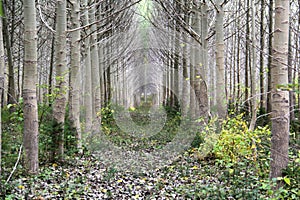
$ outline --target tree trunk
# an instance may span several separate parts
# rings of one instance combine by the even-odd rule
[[[256,85],[257,78],[256,73],[256,37],[255,18],[256,11],[255,6],[255,2],[253,1],[251,1],[252,15],[252,30],[251,34],[252,46],[251,50],[252,55],[251,74],[251,116],[251,120],[249,129],[253,131],[255,127],[257,116],[257,102]]]
[[[300,57],[298,57],[298,75],[297,73],[298,79],[298,84],[297,82],[298,86],[298,91],[300,91],[300,61]],[[295,52],[297,56],[300,55],[300,39],[299,37],[296,45],[296,47],[298,47]],[[298,15],[298,25],[297,32],[300,33],[300,15]],[[300,92],[299,92],[297,96],[298,100],[298,109],[300,109]],[[296,138],[299,142],[300,138],[300,130],[298,130],[298,132],[296,136]],[[298,123],[300,123],[300,113],[298,113]],[[300,0],[298,0],[298,7],[300,7]]]
[[[79,152],[81,153],[82,151],[82,139],[80,121],[80,65],[80,30],[78,29],[80,26],[80,7],[79,0],[72,0],[71,3],[71,14],[72,28],[77,30],[71,32],[71,59],[70,68],[71,66],[70,73],[71,73],[70,78],[70,101],[70,116],[71,128],[75,131],[75,135],[77,140],[77,147]]]
[[[297,55],[300,55],[300,40],[298,36],[296,44],[295,58],[296,57],[298,56],[298,59],[296,61],[298,64],[298,76],[297,74],[298,78],[298,88],[297,88],[300,92],[300,62],[300,57]],[[300,15],[298,15],[298,25],[297,32],[300,33]],[[300,93],[298,92],[297,98],[298,102],[298,110],[300,107]],[[295,136],[299,139],[300,139],[300,135],[298,131],[298,136]],[[298,0],[298,7],[300,7],[300,0]],[[296,70],[295,72],[295,78],[296,76]]]
[[[56,48],[55,52],[56,62],[56,76],[57,84],[56,82],[57,93],[56,98],[54,102],[53,109],[53,117],[55,121],[56,130],[53,135],[54,154],[54,158],[62,159],[64,152],[64,124],[66,105],[66,95],[67,83],[66,81],[68,73],[66,64],[66,31],[67,27],[66,20],[66,0],[57,0],[56,21],[56,33],[55,37],[56,39],[55,44],[56,42],[55,48]]]
[[[101,110],[101,103],[100,84],[100,77],[99,64],[99,60],[97,40],[97,29],[96,24],[95,24],[91,26],[91,33],[90,43],[91,59],[92,79],[93,102],[94,109],[93,112],[93,117],[97,117],[96,114],[97,113]],[[89,11],[89,19],[90,23],[92,23],[96,21],[95,14],[96,10],[95,6],[97,5],[92,5]],[[96,120],[94,129],[95,128],[99,126],[98,120]]]
[[[187,116],[188,112],[188,108],[189,98],[188,94],[189,94],[188,73],[188,42],[186,38],[186,34],[184,32],[182,35],[184,43],[183,49],[182,51],[183,63],[182,61],[183,72],[182,70],[183,75],[183,79],[182,96],[182,114],[185,118]],[[189,22],[189,15],[185,13],[184,12],[183,16],[185,23],[188,24]],[[181,3],[187,7],[189,6],[189,2],[187,1],[182,0]]]
[[[25,26],[24,39],[24,52],[25,56],[24,61],[23,100],[24,98],[24,133],[23,144],[25,152],[25,167],[30,174],[34,174],[38,173],[39,166],[38,159],[38,112],[36,91],[37,77],[37,38],[36,21],[36,17],[35,0],[28,0],[24,2],[24,22]]]
[[[11,42],[9,33],[8,29],[7,18],[3,18],[3,34],[5,46],[7,54],[8,62],[8,92],[7,103],[9,104],[13,104],[17,102],[15,88],[14,66],[13,61],[11,46]]]
[[[193,89],[190,92],[190,110],[189,108],[190,113],[190,117],[193,118],[194,118],[196,113],[195,114],[196,106],[195,95],[195,91],[193,87],[194,83],[195,73],[195,67],[196,63],[195,56],[196,56],[195,47],[194,45],[191,45],[190,52],[190,85]],[[197,14],[193,13],[190,20],[191,26],[195,31],[196,28],[196,15]],[[192,6],[192,10],[196,9],[193,4]],[[195,44],[195,42],[192,38],[192,44]]]
[[[1,116],[2,116],[1,112],[2,106],[2,98],[4,86],[5,79],[4,72],[5,66],[5,62],[4,57],[5,59],[4,50],[3,42],[2,27],[2,20],[0,17],[0,178],[2,174],[1,166],[2,156],[2,120]]]
[[[246,116],[248,117],[250,113],[250,109],[249,92],[249,87],[250,89],[249,80],[249,70],[251,66],[250,61],[251,57],[250,59],[250,9],[247,8],[250,8],[250,0],[245,1],[247,2],[245,6],[246,6],[247,13],[246,16],[246,32],[245,57],[245,69],[244,67],[245,75],[245,101],[244,99],[245,104],[243,105],[244,107],[244,111]]]
[[[194,46],[194,70],[193,85],[192,85],[195,95],[195,110],[196,114],[195,116],[196,118],[201,117],[204,113],[204,109],[206,109],[204,105],[202,105],[203,101],[201,100],[207,98],[207,93],[201,93],[206,91],[201,91],[202,84],[206,85],[205,84],[205,74],[202,57],[202,45],[197,42],[195,42],[193,46]],[[196,5],[195,14],[195,23],[193,28],[195,32],[199,35],[201,35],[201,40],[203,40],[203,34],[201,34],[202,23],[201,14],[201,5],[199,4],[200,5]]]
[[[204,74],[202,75],[205,82],[204,83],[206,86],[209,85],[208,74],[209,67],[208,66],[208,43],[207,39],[208,35],[208,6],[206,2],[204,1],[203,0],[202,9],[202,21],[201,26],[202,26],[201,30],[202,54],[202,61]],[[208,105],[207,111],[210,112],[210,96],[206,88],[207,93],[202,95],[205,99],[206,97],[208,101]],[[207,114],[209,114],[208,112]]]
[[[260,102],[260,108],[262,111],[265,107],[265,100],[266,98],[264,93],[265,93],[264,85],[265,74],[264,59],[264,55],[265,41],[264,36],[265,38],[264,30],[264,26],[265,8],[265,0],[261,0],[261,5],[260,22],[260,48],[261,50],[259,55],[261,56],[259,57],[260,63],[260,95],[261,93]]]
[[[268,88],[267,101],[267,113],[271,113],[272,112],[271,97],[272,81],[271,77],[272,69],[272,61],[273,37],[273,22],[274,2],[275,1],[271,0],[269,2],[269,30],[268,47],[268,83],[267,90]]]
[[[104,75],[104,59],[105,61],[104,54],[104,48],[102,43],[98,44],[98,50],[99,68],[100,86],[100,91],[101,107],[104,106],[105,96],[105,92]],[[104,11],[104,7],[103,4],[101,5],[99,5],[98,12],[97,16],[98,16],[97,20],[100,20],[102,17],[101,13]],[[98,37],[98,41],[100,41],[103,37],[104,36],[100,35]],[[100,23],[98,23],[98,28],[99,30],[102,26],[102,24]]]
[[[288,51],[288,80],[289,84],[293,84],[294,83],[293,74],[293,68],[292,63],[293,65],[292,46],[292,30],[290,25],[289,30],[289,34]],[[293,90],[289,92],[290,104],[290,120],[291,122],[295,120],[295,115],[294,108],[295,110],[294,92],[294,88]]]
[[[218,115],[220,118],[224,118],[227,114],[226,107],[227,103],[226,100],[226,96],[225,89],[226,91],[225,80],[225,76],[224,55],[224,36],[223,23],[224,15],[223,6],[221,6],[221,5],[223,1],[219,0],[215,2],[217,2],[217,8],[218,8],[216,16],[216,62],[217,78],[216,89],[217,111]]]
[[[240,111],[239,107],[239,102],[241,98],[241,83],[240,66],[240,61],[241,49],[239,48],[241,43],[241,37],[240,28],[237,33],[237,56],[236,54],[237,60],[236,66],[237,82],[237,99],[235,105],[235,111],[238,112]],[[240,15],[241,11],[241,4],[242,6],[241,0],[239,0],[238,5],[238,15]],[[241,21],[239,17],[237,20],[237,27],[239,27],[241,23]]]
[[[272,68],[272,78],[273,82],[272,95],[272,127],[271,150],[270,178],[276,178],[282,176],[282,171],[288,164],[289,131],[289,93],[287,90],[279,88],[283,85],[288,85],[288,47],[289,25],[289,0],[275,0],[275,25],[273,53]]]
[[[53,77],[54,62],[55,46],[55,36],[53,36],[51,46],[51,50],[50,63],[49,70],[48,87],[48,97],[49,95],[48,99],[49,107],[51,107],[53,102],[52,103],[53,99],[51,97],[53,91],[51,90],[53,90],[52,85],[53,79],[52,81]],[[54,27],[56,27],[56,16],[54,22]]]

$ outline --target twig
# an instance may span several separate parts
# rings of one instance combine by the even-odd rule
[[[218,13],[220,12],[219,8],[218,7],[214,1],[212,0],[210,0],[210,1]]]
[[[56,31],[51,28],[44,19],[43,16],[40,3],[38,0],[38,6],[37,6],[41,20],[51,32],[56,33]]]
[[[21,145],[19,151],[18,158],[15,164],[13,169],[5,183],[6,185],[8,183],[16,169],[20,159],[23,145]]]

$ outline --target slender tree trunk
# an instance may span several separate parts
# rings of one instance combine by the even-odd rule
[[[251,66],[250,61],[250,9],[247,9],[248,8],[250,8],[250,1],[252,0],[247,0],[246,2],[246,6],[247,11],[246,18],[246,35],[245,60],[245,98],[244,103],[245,101],[244,110],[248,118],[250,110],[249,91],[249,87],[250,89],[249,82],[249,70]]]
[[[208,74],[209,67],[208,66],[208,43],[207,39],[208,35],[208,6],[206,2],[204,1],[203,0],[202,9],[202,21],[201,26],[202,26],[201,30],[202,36],[201,35],[202,49],[202,58],[203,68],[204,74],[202,75],[205,82],[201,84],[209,85]],[[209,91],[207,91],[207,93],[202,95],[205,99],[206,97],[208,101],[208,107],[207,109],[209,113],[210,111],[210,98]],[[208,89],[207,87],[206,91]],[[207,114],[209,114],[208,112]]]
[[[22,82],[21,78],[23,73],[22,74],[23,70],[23,64],[22,51],[23,53],[22,47],[21,49],[22,44],[23,43],[19,42],[18,47],[18,71],[17,75],[18,79],[17,77],[18,93],[18,98],[17,96],[18,100],[22,95]],[[19,40],[21,41],[22,36],[19,36]]]
[[[35,0],[28,0],[24,2],[24,25],[25,23],[24,42],[25,52],[24,65],[23,95],[24,103],[24,131],[23,144],[25,152],[25,167],[30,174],[34,174],[38,173],[39,166],[38,159],[38,112],[36,91],[37,77],[37,36],[36,21],[36,17]]]
[[[208,98],[206,82],[206,66],[203,65],[203,57],[204,59],[202,48],[203,48],[200,44],[196,43],[195,54],[195,70],[193,86],[195,94],[197,105],[196,110],[198,111],[199,108],[199,113],[197,113],[196,117],[202,117],[207,120],[208,110]],[[202,4],[200,8],[196,12],[195,29],[194,27],[195,32],[201,35],[201,40],[202,44],[205,39],[206,35],[202,31],[202,21],[201,17],[203,8]]]
[[[188,42],[185,38],[185,33],[182,33],[182,38],[185,42],[183,48],[182,56],[183,58],[182,67],[183,65],[183,72],[182,70],[183,75],[183,79],[182,98],[182,113],[184,117],[186,117],[188,113],[188,106],[189,100],[188,96],[189,92],[188,75],[188,46]],[[183,17],[186,24],[190,23],[189,22],[189,15],[187,14],[183,14]],[[188,7],[189,4],[188,1],[186,1],[182,0],[181,3],[187,7]]]
[[[7,103],[9,104],[13,104],[17,102],[15,88],[14,66],[13,61],[11,46],[11,42],[8,29],[7,18],[3,18],[3,34],[5,46],[7,54],[8,62],[8,92]]]
[[[300,57],[298,56],[298,57],[296,62],[298,63],[298,87],[298,91],[300,91]],[[296,49],[295,54],[297,55],[300,55],[300,41],[299,37],[297,38]],[[298,25],[297,32],[300,33],[300,15],[298,15]],[[300,109],[300,92],[299,92],[297,96],[298,102],[298,109]],[[298,0],[298,7],[300,7],[300,0]],[[298,137],[300,137],[300,134],[298,134]],[[294,56],[296,57],[297,57],[297,56]]]
[[[52,104],[53,99],[51,98],[50,98],[52,94],[53,90],[52,85],[53,79],[52,81],[53,77],[54,60],[55,48],[55,36],[53,36],[51,46],[51,50],[50,63],[49,70],[48,87],[49,87],[48,90],[48,97],[49,95],[48,99],[49,105],[51,108]],[[56,17],[55,15],[54,27],[56,27]]]
[[[66,21],[67,23],[66,14],[66,0],[57,0],[56,21],[55,49],[56,65],[56,81],[57,79],[56,87],[58,92],[53,106],[53,117],[55,121],[55,126],[59,126],[55,129],[58,130],[53,134],[54,152],[54,158],[57,157],[60,159],[62,159],[64,152],[64,133],[63,135],[64,128],[64,124],[66,105],[66,98],[67,83],[66,81],[68,73],[66,64],[66,30],[67,26]]]
[[[264,80],[265,76],[264,57],[265,39],[264,40],[265,35],[264,26],[265,8],[265,0],[261,0],[261,4],[260,23],[260,55],[259,59],[260,63],[260,72],[259,70],[260,78],[260,95],[261,93],[260,100],[260,108],[262,111],[265,107],[265,100],[266,98],[264,92],[265,94],[265,90],[264,88],[265,82]]]
[[[105,92],[104,75],[104,60],[103,45],[101,44],[98,49],[99,53],[99,67],[100,83],[100,87],[101,99],[100,97],[101,101],[101,107],[104,106],[105,98]],[[124,74],[123,77],[124,79]],[[124,90],[125,92],[125,89]]]
[[[194,45],[191,45],[190,52],[190,85],[193,89],[190,92],[190,110],[189,108],[190,113],[190,117],[193,118],[195,117],[196,105],[195,95],[195,91],[193,87],[194,86],[195,72],[195,67],[196,63],[195,56],[196,56],[195,47]],[[195,31],[196,28],[196,15],[197,14],[193,13],[190,20],[191,26]],[[195,9],[196,9],[193,4],[192,6],[192,10]],[[195,42],[192,38],[192,44],[195,44]]]
[[[70,74],[71,72],[70,79],[70,106],[70,118],[71,126],[75,133],[77,140],[77,147],[79,152],[81,153],[82,151],[82,139],[80,121],[80,85],[80,30],[77,30],[80,26],[80,7],[79,0],[71,0],[71,14],[72,28],[76,30],[76,31],[71,32],[71,61],[70,66],[71,67]]]
[[[96,114],[97,113],[101,110],[101,102],[100,85],[100,81],[99,62],[98,48],[97,41],[97,34],[96,30],[97,30],[96,24],[95,24],[91,26],[91,36],[90,41],[91,59],[92,79],[93,102],[94,109],[93,112],[93,117],[97,117]],[[91,7],[89,11],[89,22],[92,23],[96,21],[95,14],[96,10],[95,5],[91,5]],[[98,120],[96,120],[95,127],[99,126]]]
[[[176,24],[175,29],[174,27],[175,34],[174,32],[175,37],[174,46],[174,50],[175,54],[174,59],[174,66],[173,83],[174,84],[173,91],[174,91],[173,96],[173,106],[177,107],[178,105],[179,100],[180,96],[179,89],[179,74],[180,68],[179,70],[180,58],[179,52],[180,40],[180,33],[179,24]]]
[[[292,63],[293,65],[292,46],[292,33],[291,26],[289,27],[289,31],[288,54],[288,80],[289,84],[293,84],[293,68]],[[294,90],[293,90],[289,92],[290,104],[290,121],[294,121],[295,117],[295,113],[294,111],[295,107],[294,94]]]
[[[93,116],[93,100],[92,95],[93,97],[92,86],[92,80],[91,61],[90,40],[90,36],[88,36],[90,34],[90,30],[88,29],[85,31],[87,36],[84,42],[85,46],[84,51],[85,49],[85,55],[84,62],[85,68],[84,66],[85,72],[85,81],[84,79],[85,87],[84,101],[85,109],[85,132],[89,134],[92,128]],[[86,0],[83,1],[84,13],[84,18],[83,22],[85,25],[89,24],[88,2],[87,0]]]
[[[252,52],[251,50],[252,55],[251,74],[251,105],[251,120],[249,129],[252,130],[254,130],[256,122],[257,116],[257,94],[256,83],[257,79],[256,72],[256,38],[255,17],[256,11],[255,6],[255,2],[253,1],[251,1],[252,15],[252,30],[251,34],[252,46]]]
[[[5,62],[4,57],[5,59],[4,48],[3,42],[2,27],[2,21],[1,16],[0,21],[0,178],[2,174],[2,167],[1,169],[2,159],[2,117],[1,119],[2,114],[1,113],[2,113],[1,108],[2,110],[2,98],[4,86],[5,79],[4,72],[5,66]]]
[[[226,107],[227,109],[226,91],[225,80],[225,76],[224,55],[224,36],[223,23],[224,15],[223,6],[220,4],[224,1],[218,0],[217,3],[217,8],[218,8],[216,16],[216,60],[217,78],[217,82],[216,86],[217,86],[216,92],[217,108],[218,115],[220,118],[224,118],[227,114]]]
[[[282,176],[282,171],[288,164],[289,131],[289,92],[286,90],[280,88],[281,85],[288,85],[288,47],[289,25],[289,0],[275,0],[275,25],[273,53],[272,68],[272,78],[273,82],[272,95],[272,128],[271,151],[270,178],[276,178]]]
[[[104,54],[103,49],[104,51],[103,45],[101,42],[98,46],[98,56],[99,68],[100,86],[100,91],[101,107],[104,106],[105,96],[105,92],[104,75],[104,63],[105,57],[104,59]],[[104,11],[104,6],[102,5],[100,5],[98,9],[98,16],[97,20],[100,20],[102,17],[101,13]],[[100,35],[98,37],[98,41],[100,41],[103,37],[104,36]],[[99,29],[103,26],[102,25],[100,22],[98,25],[98,29]]]
[[[268,87],[267,102],[267,113],[271,113],[272,111],[271,105],[272,107],[271,101],[271,97],[272,81],[271,77],[272,69],[272,57],[273,51],[272,53],[273,45],[273,18],[274,6],[274,2],[275,1],[271,0],[269,2],[269,28],[268,49],[268,84],[267,89]]]
[[[237,57],[236,69],[237,79],[237,94],[236,107],[236,112],[238,112],[240,111],[239,106],[239,101],[241,97],[241,89],[240,66],[240,51],[241,53],[240,47],[241,41],[240,34],[240,30],[238,30],[237,37]],[[241,5],[241,0],[239,0],[238,5],[238,15],[240,15]],[[237,27],[241,26],[240,25],[240,17],[237,21]]]
[[[111,92],[112,88],[111,85],[111,66],[110,59],[108,59],[107,64],[108,66],[106,72],[106,86],[107,98],[106,102],[107,104],[111,102]],[[108,51],[109,53],[110,51],[110,47],[107,47]]]
[[[297,43],[297,47],[295,52],[297,56],[294,57],[297,57],[298,65],[298,91],[300,91],[300,56],[299,57],[300,53],[300,38],[298,38]],[[300,15],[298,15],[298,25],[297,32],[300,33]],[[297,96],[298,96],[298,109],[300,109],[300,92],[299,92]],[[300,140],[300,132],[298,129],[298,133],[296,137],[297,137],[298,141]],[[298,113],[298,121],[300,124],[300,113]],[[298,0],[298,7],[300,7],[300,0]]]

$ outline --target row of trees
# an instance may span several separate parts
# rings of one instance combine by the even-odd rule
[[[24,119],[24,143],[26,166],[30,173],[38,173],[38,126],[37,107],[38,103],[50,106],[53,110],[54,125],[60,127],[53,134],[54,148],[53,157],[62,159],[64,152],[64,123],[67,105],[72,128],[76,133],[78,150],[82,152],[82,133],[97,132],[101,121],[100,109],[111,103],[121,105],[127,108],[140,105],[142,99],[151,99],[154,105],[164,104],[173,107],[180,106],[183,116],[202,117],[207,120],[213,114],[225,119],[229,110],[236,113],[245,112],[250,119],[250,129],[254,129],[257,119],[257,114],[272,114],[272,130],[271,177],[278,177],[288,161],[289,120],[296,120],[295,114],[299,107],[299,97],[295,92],[299,87],[299,43],[300,21],[299,13],[300,1],[290,0],[237,1],[215,0],[206,1],[162,0],[113,1],[109,0],[99,1],[75,0],[39,1],[3,0],[4,15],[2,22],[3,41],[0,39],[0,73],[1,101],[2,105],[19,103],[19,98],[23,97]],[[80,122],[80,115],[85,119]]]

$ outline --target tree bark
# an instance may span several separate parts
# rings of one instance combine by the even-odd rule
[[[221,6],[221,5],[223,1],[219,0],[215,2],[217,2],[217,8],[218,8],[216,16],[216,63],[217,77],[217,81],[216,85],[217,87],[216,91],[217,109],[218,116],[221,118],[225,118],[227,114],[227,110],[226,112],[227,106],[226,94],[225,77],[224,54],[224,36],[223,23],[224,15],[223,6]]]
[[[1,169],[2,159],[2,120],[1,116],[2,116],[1,112],[2,106],[2,98],[4,86],[5,79],[4,72],[5,66],[5,62],[4,57],[5,59],[4,50],[3,40],[2,29],[2,19],[0,19],[0,178],[2,174],[2,167]]]
[[[252,46],[251,50],[252,55],[251,74],[251,116],[251,120],[249,129],[252,131],[254,130],[256,122],[257,116],[257,107],[258,109],[257,102],[257,96],[256,91],[257,93],[256,84],[257,79],[256,70],[256,57],[257,59],[256,52],[256,37],[255,18],[256,11],[255,6],[255,2],[253,1],[251,1],[252,15],[252,30],[251,34]]]
[[[54,62],[55,46],[55,36],[53,36],[51,46],[51,50],[50,63],[49,70],[48,87],[48,97],[49,95],[48,99],[49,107],[51,107],[53,102],[52,103],[53,99],[51,99],[51,96],[53,92],[52,84],[53,80],[52,81],[53,77]],[[54,21],[54,27],[56,27],[56,18]]]
[[[260,22],[260,48],[261,50],[259,55],[261,56],[259,57],[260,63],[260,91],[261,95],[260,100],[260,108],[262,111],[265,107],[265,100],[266,98],[264,92],[265,94],[265,90],[264,85],[265,87],[264,80],[265,76],[264,57],[265,39],[264,40],[265,35],[264,30],[264,26],[265,8],[265,0],[261,0],[261,5]]]
[[[288,47],[289,25],[289,0],[275,0],[275,16],[273,53],[272,68],[272,78],[273,82],[272,95],[272,127],[271,150],[270,178],[276,178],[282,176],[282,171],[288,164],[289,131],[289,92],[286,90],[281,88],[282,85],[288,85]]]
[[[90,30],[88,29],[85,31],[87,37],[86,38],[84,42],[85,46],[84,45],[85,56],[84,60],[85,68],[85,77],[84,84],[85,89],[84,96],[85,116],[85,133],[90,133],[92,128],[93,114],[93,100],[92,95],[93,97],[92,86],[92,81],[91,60],[90,39],[89,33],[90,35]],[[86,25],[89,24],[89,16],[87,8],[88,6],[88,2],[89,1],[85,0],[83,2],[83,7],[85,8],[84,15],[83,23]]]
[[[271,0],[269,2],[269,30],[268,47],[268,83],[267,90],[268,88],[267,101],[267,113],[271,113],[272,111],[271,97],[272,81],[271,75],[272,71],[272,61],[273,37],[273,18],[274,6],[274,2],[275,1]]]
[[[182,96],[182,114],[185,118],[187,116],[188,112],[188,108],[189,98],[188,94],[189,94],[188,73],[188,41],[185,39],[186,35],[185,33],[182,33],[183,41],[185,41],[184,44],[182,52],[183,62],[182,61],[183,72],[182,70],[183,75],[183,79]],[[189,22],[189,15],[185,13],[184,12],[183,16],[185,23],[188,24]],[[182,0],[181,3],[187,7],[189,6],[189,2],[187,1]]]
[[[97,118],[97,114],[101,109],[101,103],[100,84],[100,77],[99,64],[99,60],[97,40],[97,34],[96,30],[97,30],[96,24],[95,24],[91,26],[91,30],[90,47],[91,61],[92,77],[92,81],[93,101],[93,117]],[[89,11],[89,22],[92,23],[96,21],[95,14],[96,10],[95,5],[91,5],[91,9]],[[94,129],[95,128],[99,126],[98,120],[96,120]]]
[[[13,56],[12,58],[11,42],[10,37],[8,29],[7,18],[3,18],[3,34],[5,46],[7,54],[8,62],[8,94],[7,98],[8,104],[13,104],[17,102],[15,88],[15,82],[14,71]]]
[[[36,21],[36,17],[35,0],[28,0],[24,2],[24,22],[25,26],[24,39],[25,56],[24,61],[24,72],[23,89],[24,109],[23,107],[24,115],[24,131],[23,144],[25,152],[25,167],[30,174],[34,174],[38,173],[39,166],[38,159],[38,112],[36,91],[37,77],[37,38]]]
[[[55,121],[55,126],[59,126],[55,128],[56,132],[53,133],[54,153],[54,158],[62,159],[64,152],[64,123],[66,106],[67,92],[67,84],[66,80],[68,75],[66,57],[66,32],[67,26],[66,21],[67,23],[66,14],[66,0],[57,0],[56,17],[56,27],[55,44],[56,51],[55,49],[56,65],[56,78],[57,82],[56,84],[57,92],[53,107],[53,117]]]
[[[292,30],[290,25],[289,29],[289,33],[288,52],[288,80],[289,84],[293,84],[293,68],[292,64],[293,64],[292,45]],[[294,94],[294,90],[290,91],[289,90],[290,106],[290,120],[291,122],[295,120],[295,113],[294,111],[295,107]]]
[[[71,32],[71,59],[70,68],[71,66],[70,73],[71,73],[70,78],[70,99],[69,97],[70,105],[70,117],[71,127],[75,132],[75,133],[77,140],[77,147],[79,152],[81,153],[82,151],[82,139],[80,121],[80,85],[80,30],[78,29],[80,26],[80,7],[79,0],[72,0],[71,3],[71,14],[72,28],[78,30]]]
[[[198,55],[196,55],[195,46],[193,45],[191,45],[190,52],[190,86],[193,88],[190,92],[190,110],[189,108],[191,118],[195,118],[196,114],[196,103],[194,86],[195,74],[195,69],[196,61],[195,57]],[[197,27],[196,13],[193,13],[190,20],[191,26],[193,30],[197,29],[196,25]],[[196,8],[193,4],[192,6],[192,10],[195,10]],[[196,44],[195,43],[192,38],[192,44]]]
[[[208,85],[209,85],[208,74],[209,67],[208,66],[208,43],[207,39],[208,35],[208,6],[206,2],[204,1],[203,0],[202,9],[202,21],[201,26],[202,26],[201,30],[202,54],[202,61],[204,74],[202,75],[205,82],[204,81],[205,87]],[[206,87],[206,94],[203,94],[203,97],[208,99],[208,105],[207,112],[211,112],[210,111],[210,97],[209,93]],[[206,113],[208,114],[210,113]]]
[[[250,87],[249,80],[249,70],[251,66],[250,59],[251,61],[250,54],[250,9],[247,8],[250,8],[250,1],[252,0],[247,0],[245,5],[246,7],[245,9],[247,10],[246,17],[246,32],[245,57],[245,66],[244,70],[245,74],[245,101],[244,99],[245,104],[243,105],[244,107],[244,111],[246,116],[248,117],[250,113],[250,109],[249,92]]]

